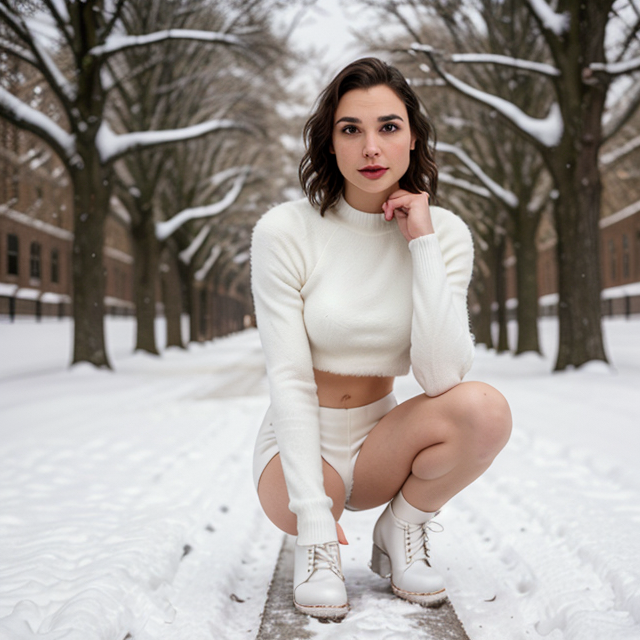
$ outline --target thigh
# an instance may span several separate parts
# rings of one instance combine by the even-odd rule
[[[266,466],[260,477],[258,485],[258,496],[262,507],[265,513],[274,524],[287,533],[297,536],[296,516],[289,509],[289,497],[280,458],[280,454],[276,454]],[[336,470],[323,459],[322,462],[325,491],[333,501],[332,513],[337,521],[340,517],[344,508],[345,496],[345,487],[342,479]]]
[[[409,476],[416,456],[425,449],[439,445],[453,449],[471,446],[474,437],[471,432],[469,416],[475,412],[473,408],[481,410],[474,397],[483,395],[488,387],[482,383],[470,382],[460,384],[440,396],[430,397],[423,394],[410,399],[398,405],[380,420],[367,437],[359,453],[354,470],[354,482],[349,505],[356,509],[368,509],[388,502],[401,488]]]

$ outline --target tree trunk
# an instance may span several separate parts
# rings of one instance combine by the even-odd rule
[[[563,140],[557,148],[546,150],[543,154],[552,174],[559,195],[554,212],[556,217],[559,282],[559,346],[555,370],[562,370],[570,366],[578,367],[591,360],[607,361],[603,345],[601,325],[599,227],[602,188],[598,156],[602,138],[602,116],[611,78],[607,76],[583,76],[591,62],[605,61],[604,41],[611,2],[579,3],[564,0],[558,4],[558,13],[566,9],[571,15],[570,30],[553,44],[553,53],[563,78],[562,87],[557,93],[564,123]]]
[[[155,331],[156,290],[158,273],[159,257],[159,250],[158,241],[155,234],[155,226],[152,215],[142,211],[139,224],[132,225],[132,236],[134,248],[134,295],[136,310],[137,329],[135,350],[141,350],[155,355],[159,355],[156,344]]]
[[[493,349],[494,347],[491,329],[492,325],[492,307],[495,296],[493,256],[493,247],[486,249],[479,258],[472,283],[473,289],[478,307],[478,312],[472,315],[472,322],[476,345],[482,344],[486,345],[487,349]]]
[[[557,253],[559,288],[559,346],[555,370],[563,370],[569,366],[577,367],[591,360],[607,361],[602,338],[601,320],[599,250],[600,180],[596,184],[587,181],[583,182],[576,176],[582,187],[578,189],[570,189],[571,183],[563,185],[558,205],[560,209],[556,218],[558,236]]]
[[[72,270],[73,291],[74,344],[72,364],[80,362],[88,362],[98,367],[112,368],[106,352],[104,328],[104,305],[105,285],[103,255],[105,223],[111,189],[110,182],[111,171],[101,165],[96,148],[79,149],[82,160],[70,172],[74,188],[74,232]]]
[[[506,271],[504,265],[504,260],[506,248],[506,237],[502,236],[499,240],[496,249],[496,267],[495,271],[496,277],[496,292],[497,310],[498,336],[497,353],[509,352],[508,332],[506,306]]]
[[[516,355],[530,351],[541,353],[539,344],[538,327],[537,252],[535,239],[538,223],[538,216],[530,211],[524,205],[514,218],[514,248],[516,256],[516,275],[518,304],[517,309],[518,337]]]
[[[161,271],[162,291],[167,331],[166,342],[166,347],[174,347],[185,348],[182,337],[181,323],[182,309],[182,297],[181,282],[176,257],[174,253],[167,248],[164,248]]]

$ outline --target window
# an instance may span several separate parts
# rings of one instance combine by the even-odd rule
[[[19,237],[15,234],[8,234],[7,239],[7,273],[11,275],[18,275],[19,269]]]
[[[610,273],[612,281],[616,281],[617,272],[616,255],[615,244],[613,238],[609,242],[610,264]]]
[[[41,245],[36,242],[32,242],[30,248],[30,277],[36,279],[40,279],[41,275]]]
[[[51,283],[59,283],[59,253],[58,249],[54,248],[51,252]]]
[[[629,243],[629,239],[627,234],[623,234],[622,242],[623,248],[622,264],[623,278],[628,279],[630,276],[630,258]]]

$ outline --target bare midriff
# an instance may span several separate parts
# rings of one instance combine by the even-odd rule
[[[314,369],[315,379],[317,387],[317,393],[320,406],[334,408],[351,408],[363,406],[374,402],[388,395],[393,389],[394,377],[366,376],[350,376],[331,373]]]

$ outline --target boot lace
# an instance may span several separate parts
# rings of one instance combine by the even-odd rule
[[[441,524],[431,520],[422,524],[414,524],[401,522],[404,530],[405,548],[405,556],[406,564],[409,565],[418,560],[424,560],[429,567],[431,566],[429,559],[429,540],[428,536],[429,532],[442,532],[444,528]]]
[[[338,543],[334,542],[330,542],[320,545],[314,545],[309,547],[308,558],[310,569],[314,572],[318,570],[327,569],[331,571],[344,582],[344,577],[341,568],[341,563]]]

